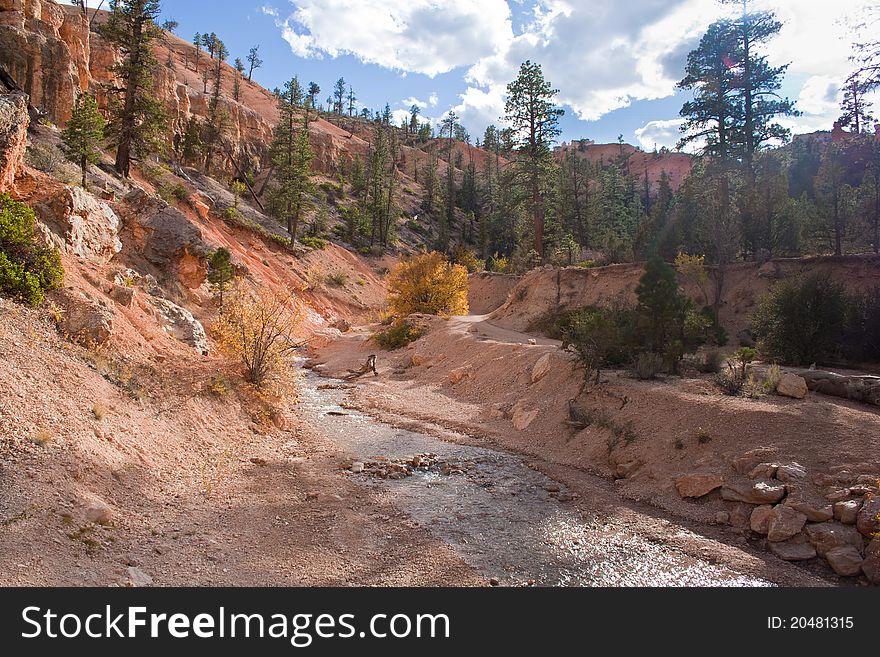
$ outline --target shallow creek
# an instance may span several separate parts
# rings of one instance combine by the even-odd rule
[[[368,485],[384,487],[397,507],[453,548],[468,565],[502,585],[575,586],[765,586],[771,584],[686,554],[623,529],[606,520],[585,518],[573,505],[559,500],[567,498],[565,487],[530,468],[522,458],[491,449],[450,443],[433,436],[395,428],[347,406],[348,391],[338,382],[306,370],[300,403],[303,415],[354,458],[369,465],[364,473],[352,474]],[[432,454],[433,467],[415,468],[412,475],[397,479],[376,477],[370,468],[390,462],[406,461],[423,454]]]

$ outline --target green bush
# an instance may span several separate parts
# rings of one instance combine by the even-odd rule
[[[15,201],[7,194],[1,194],[0,199],[0,293],[30,306],[38,306],[42,301],[46,292],[59,287],[63,281],[63,269],[57,249],[50,249],[39,244],[34,233],[35,216],[32,209],[23,204]]]
[[[843,287],[825,273],[815,273],[800,278],[779,282],[761,302],[753,317],[753,329],[758,338],[761,352],[770,359],[798,365],[808,365],[833,356],[837,353],[846,328],[850,305],[850,301]]]
[[[161,198],[167,203],[171,204],[177,201],[182,201],[188,198],[189,194],[187,188],[180,182],[174,183],[161,183],[158,187],[158,192]]]
[[[422,337],[426,333],[424,329],[412,325],[405,321],[397,321],[391,325],[388,329],[375,333],[373,338],[380,347],[387,350],[395,350],[406,346]]]
[[[316,250],[323,250],[326,246],[326,241],[320,238],[314,237],[304,237],[299,241],[305,246],[311,249]]]
[[[563,314],[557,323],[557,332],[563,341],[576,355],[581,365],[587,369],[587,373],[602,367],[625,367],[629,365],[640,350],[641,343],[638,326],[638,316],[635,310],[622,304],[614,304],[607,307],[588,306]]]

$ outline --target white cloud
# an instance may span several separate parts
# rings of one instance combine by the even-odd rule
[[[407,73],[421,73],[432,77],[474,62],[497,51],[512,38],[510,11],[505,0],[296,0],[292,15],[275,21],[295,55],[303,57],[354,55],[364,62]]]
[[[520,0],[295,0],[290,15],[264,7],[263,12],[272,15],[294,53],[304,57],[354,55],[362,61],[402,72],[434,76],[466,66],[465,89],[454,109],[471,132],[478,133],[489,123],[499,123],[507,83],[515,77],[520,63],[528,59],[541,64],[546,78],[560,90],[558,101],[577,117],[590,122],[639,101],[665,98],[674,94],[676,82],[683,77],[687,54],[698,42],[708,25],[726,12],[737,12],[737,7],[724,7],[714,0]],[[795,95],[805,116],[789,121],[798,130],[809,128],[835,115],[832,86],[845,78],[852,64],[848,60],[853,37],[846,22],[877,0],[846,0],[830,7],[827,0],[750,0],[751,9],[771,8],[783,23],[782,32],[764,48],[772,66],[790,64],[787,77],[804,85]],[[668,119],[648,122],[637,137],[653,143],[654,135],[672,141]],[[525,6],[526,20],[514,33],[511,6]],[[409,98],[424,109],[436,107],[440,101],[434,93],[428,100]]]
[[[648,122],[645,126],[635,130],[635,135],[642,149],[648,151],[653,151],[655,147],[659,149],[663,147],[674,149],[681,137],[680,127],[683,123],[683,119],[672,119],[670,120],[656,120]]]
[[[414,96],[407,97],[401,100],[400,104],[408,108],[415,106],[422,110],[437,106],[439,99],[437,93],[435,92],[430,94],[427,100],[422,100]]]

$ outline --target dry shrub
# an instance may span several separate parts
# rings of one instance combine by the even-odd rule
[[[449,263],[443,254],[433,252],[416,256],[397,265],[389,275],[387,282],[389,306],[394,314],[401,317],[416,313],[444,316],[465,315],[468,311],[468,270],[460,265]]]
[[[303,315],[301,304],[290,294],[279,293],[273,294],[264,290],[248,291],[238,286],[220,313],[213,327],[213,333],[221,350],[231,358],[239,360],[244,367],[246,380],[255,386],[263,387],[273,379],[286,380],[291,370],[291,358],[298,343],[298,334]]]

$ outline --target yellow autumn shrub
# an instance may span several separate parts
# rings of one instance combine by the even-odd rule
[[[263,290],[251,291],[238,287],[223,307],[214,324],[212,332],[222,352],[231,358],[239,360],[244,367],[246,380],[256,386],[263,386],[275,377],[284,377],[291,369],[291,359],[298,342],[299,329],[303,316],[302,306],[291,294],[273,293]]]
[[[389,275],[387,282],[389,307],[392,313],[400,317],[416,313],[446,316],[467,314],[468,310],[467,296],[469,283],[467,269],[460,265],[450,263],[442,253],[432,252],[413,257],[398,264]]]

